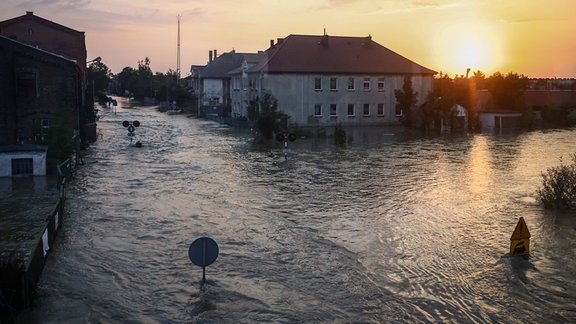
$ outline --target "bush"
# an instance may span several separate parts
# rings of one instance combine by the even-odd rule
[[[542,174],[543,180],[542,187],[537,190],[537,199],[548,209],[553,209],[576,208],[576,152],[571,157],[572,163],[568,165],[563,164],[560,158],[560,166],[549,168],[546,172]]]
[[[346,131],[343,126],[339,123],[340,124],[337,124],[334,132],[334,136],[335,144],[338,145],[345,145],[346,143]]]

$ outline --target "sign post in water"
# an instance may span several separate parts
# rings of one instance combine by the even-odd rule
[[[192,263],[203,268],[203,276],[202,280],[205,284],[205,267],[213,263],[217,258],[219,253],[219,249],[217,243],[212,239],[208,237],[202,237],[197,239],[190,245],[188,253],[190,259]]]

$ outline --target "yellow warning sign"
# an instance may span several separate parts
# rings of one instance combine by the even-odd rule
[[[529,239],[522,239],[520,240],[515,240],[511,241],[510,250],[510,256],[518,256],[522,255],[529,254]]]
[[[514,231],[510,239],[513,240],[529,239],[531,236],[524,220],[521,216]]]
[[[530,240],[529,240],[531,236],[524,220],[521,216],[511,237],[510,252],[510,256],[517,256],[524,255],[529,253],[529,246]]]

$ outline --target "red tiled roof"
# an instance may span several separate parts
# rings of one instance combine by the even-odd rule
[[[366,37],[359,37],[299,35],[290,35],[284,39],[279,39],[278,43],[272,46],[264,52],[265,56],[261,62],[249,70],[252,71],[265,71],[269,73],[353,73],[376,74],[435,74],[436,72],[420,65],[388,49],[373,41],[370,36]]]

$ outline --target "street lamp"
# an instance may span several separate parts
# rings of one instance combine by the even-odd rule
[[[94,60],[87,61],[87,64],[94,62],[98,62],[98,63],[103,59],[99,56],[93,59]]]

